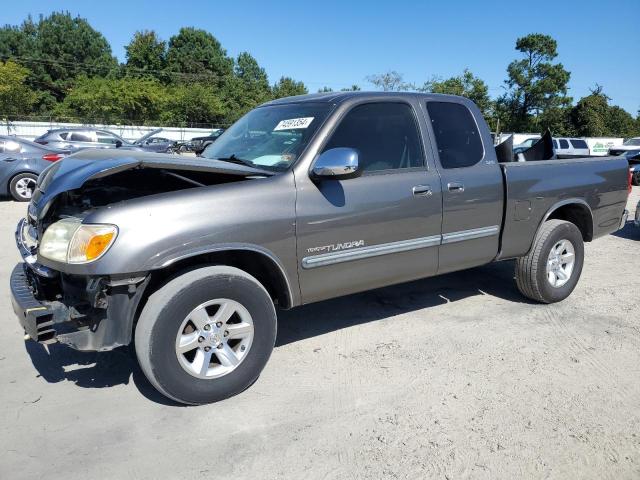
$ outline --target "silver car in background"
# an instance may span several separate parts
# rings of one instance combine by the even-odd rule
[[[171,140],[165,139],[158,141],[152,137],[163,130],[161,129],[156,129],[144,135],[134,142],[130,142],[115,134],[107,130],[87,128],[85,127],[75,127],[77,128],[54,129],[48,131],[44,134],[34,140],[36,143],[50,147],[75,151],[88,148],[120,148],[128,150],[163,153],[172,153],[175,142]]]
[[[41,145],[13,136],[0,136],[0,194],[9,195],[18,201],[30,201],[39,175],[46,167],[68,155],[70,151],[47,148]]]

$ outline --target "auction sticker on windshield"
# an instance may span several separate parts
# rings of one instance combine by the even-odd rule
[[[279,122],[274,129],[274,131],[294,129],[306,129],[311,123],[314,119],[314,117],[301,117],[303,118],[286,119]]]

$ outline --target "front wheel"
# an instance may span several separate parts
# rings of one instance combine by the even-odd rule
[[[178,402],[188,404],[201,404],[215,402],[240,393],[256,380],[267,362],[275,344],[277,320],[274,305],[267,291],[254,277],[236,268],[224,266],[211,266],[192,270],[170,281],[150,296],[140,316],[135,333],[136,353],[143,372],[156,389],[166,396]]]
[[[544,223],[536,235],[533,246],[528,254],[516,261],[515,275],[518,288],[523,295],[533,300],[543,303],[554,303],[565,299],[571,294],[577,284],[582,270],[584,258],[584,246],[581,232],[573,223],[554,219]]]
[[[632,177],[632,184],[635,186],[640,186],[640,171],[634,171]]]

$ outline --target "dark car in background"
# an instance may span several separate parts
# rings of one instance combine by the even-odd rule
[[[30,201],[39,174],[53,162],[60,160],[69,154],[68,150],[53,149],[22,139],[12,136],[0,136],[0,192],[4,195],[11,195],[16,201]]]
[[[177,147],[178,142],[164,137],[150,137],[145,140],[140,144],[142,148],[146,151],[152,151],[162,153],[177,153],[178,150]],[[125,149],[128,147],[124,147]]]
[[[636,186],[640,186],[640,147],[636,150],[629,150],[624,152],[621,156],[625,157],[629,163],[629,166],[632,177],[632,184]]]
[[[175,142],[167,139],[161,139],[164,141],[155,141],[152,136],[158,133],[163,129],[155,129],[134,142],[130,142],[115,134],[107,130],[89,128],[85,127],[73,127],[75,128],[53,129],[33,140],[37,143],[53,148],[66,149],[74,151],[87,148],[119,148],[130,150],[163,153],[171,153]]]
[[[197,154],[195,155],[200,155],[209,145],[216,141],[219,136],[224,132],[224,129],[219,129],[212,131],[208,136],[196,137],[192,138],[190,142],[190,148]]]

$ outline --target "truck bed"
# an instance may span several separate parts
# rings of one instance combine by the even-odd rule
[[[551,217],[566,204],[581,204],[585,219],[588,225],[585,242],[616,231],[626,204],[628,192],[628,162],[622,157],[611,157],[581,158],[525,162],[500,163],[503,174],[505,200],[503,228],[501,236],[501,245],[498,259],[514,258],[526,254],[531,247],[536,232],[541,222]],[[562,218],[562,213],[557,213],[558,218]]]

